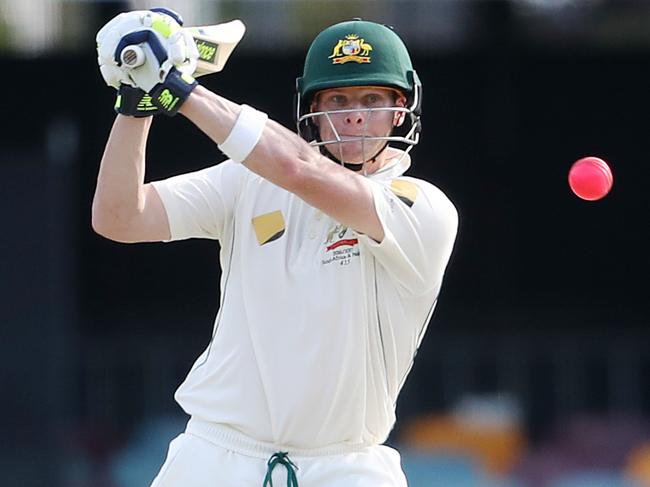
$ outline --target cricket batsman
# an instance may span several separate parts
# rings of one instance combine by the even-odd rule
[[[297,135],[251,106],[237,104],[200,86],[192,76],[198,52],[174,12],[160,9],[125,13],[110,21],[98,34],[99,67],[106,83],[118,90],[117,115],[103,154],[92,209],[92,228],[107,239],[131,243],[206,238],[220,241],[221,300],[211,339],[176,392],[175,399],[190,417],[186,430],[171,442],[166,460],[152,487],[406,487],[398,452],[384,444],[395,422],[395,405],[435,307],[457,232],[458,213],[448,198],[431,183],[403,175],[410,165],[409,151],[419,140],[422,87],[404,43],[390,27],[358,19],[337,23],[318,34],[307,51],[303,75],[297,79]],[[153,116],[159,114],[185,116],[216,143],[228,159],[203,170],[145,184],[145,148]]]

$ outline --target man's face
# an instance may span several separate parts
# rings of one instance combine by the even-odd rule
[[[368,137],[389,136],[393,128],[402,124],[404,117],[404,113],[386,110],[368,110],[395,107],[404,107],[406,100],[402,94],[392,88],[374,87],[346,87],[323,90],[317,93],[311,107],[311,112],[329,112],[341,110],[350,110],[343,113],[333,113],[325,114],[315,117],[315,122],[319,128],[321,141],[337,140],[337,135],[341,140],[351,139],[353,140],[341,143],[326,144],[328,151],[341,161],[349,163],[362,163],[375,156],[387,142],[383,140],[363,140],[358,138],[363,136]]]

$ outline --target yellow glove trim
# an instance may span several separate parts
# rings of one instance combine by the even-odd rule
[[[180,30],[180,26],[171,18],[165,15],[155,13],[152,17],[152,21],[151,28],[159,34],[165,38],[169,38],[173,34],[179,30]]]

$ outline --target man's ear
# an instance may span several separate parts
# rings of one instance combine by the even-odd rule
[[[310,112],[314,112],[317,111],[317,104],[318,94],[316,94],[313,98],[311,103],[310,104]],[[311,119],[313,123],[317,126],[319,126],[320,118],[321,117],[312,117]]]
[[[394,115],[393,126],[400,127],[404,123],[406,116],[406,112],[395,112]],[[395,101],[395,107],[406,107],[406,97],[400,94]]]

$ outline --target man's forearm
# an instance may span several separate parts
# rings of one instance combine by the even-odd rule
[[[189,119],[216,143],[220,144],[226,139],[235,123],[240,109],[240,105],[218,95],[198,85],[178,111]]]
[[[251,170],[273,183],[292,191],[293,176],[302,164],[308,163],[319,157],[311,147],[294,133],[277,123],[269,119],[258,143],[243,163]],[[199,85],[194,91],[179,111],[189,119],[216,143],[221,145],[228,138],[236,122],[241,109],[240,105],[211,92]]]
[[[146,143],[152,118],[135,118],[118,115],[112,128],[101,162],[93,204],[93,227],[100,233],[104,234],[129,224],[130,220],[141,210],[144,203],[143,185],[145,168],[145,157]]]

